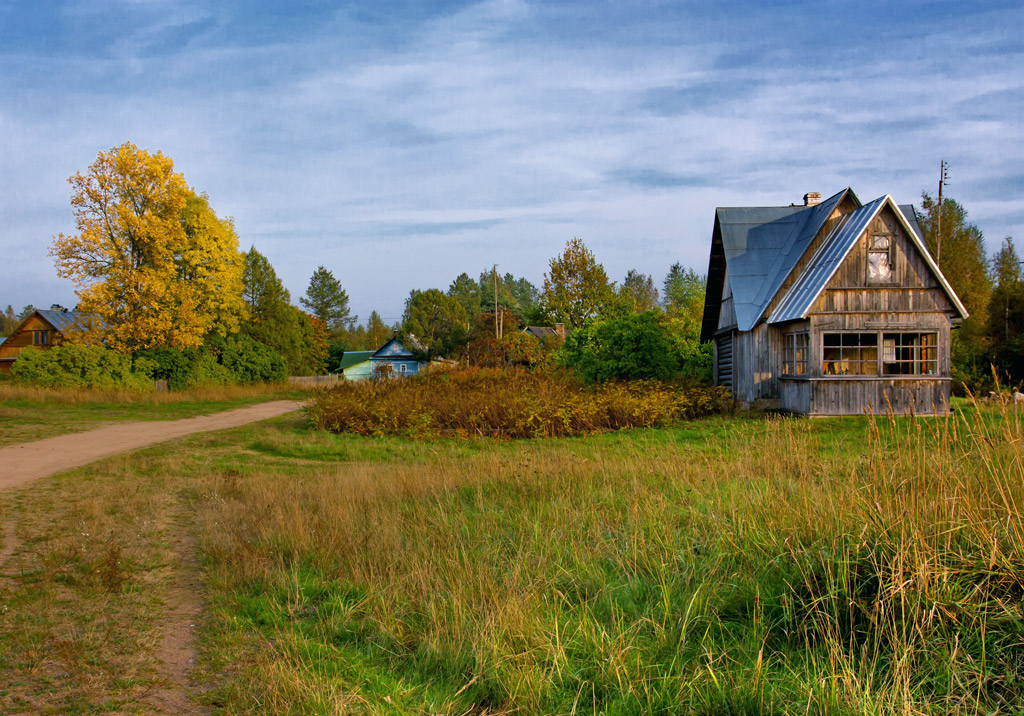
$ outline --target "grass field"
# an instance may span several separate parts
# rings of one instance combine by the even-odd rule
[[[0,446],[40,439],[57,435],[91,429],[114,422],[145,420],[167,420],[211,413],[269,400],[306,397],[309,391],[300,391],[284,386],[247,386],[211,388],[174,392],[135,393],[124,391],[58,390],[16,385],[3,381],[0,385]]]
[[[1024,533],[1020,522],[1024,483],[1024,447],[1014,417],[967,407],[952,419],[796,420],[743,416],[710,419],[675,428],[534,441],[372,439],[310,432],[298,416],[187,439],[107,461],[0,495],[0,523],[18,526],[0,548],[14,547],[0,577],[0,695],[1,713],[155,713],[164,688],[155,659],[168,628],[192,628],[169,619],[184,574],[192,574],[202,599],[197,653],[188,688],[195,701],[216,714],[363,714],[974,714],[1009,713],[1024,700]]]

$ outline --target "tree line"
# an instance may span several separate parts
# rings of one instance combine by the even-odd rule
[[[493,269],[457,275],[446,288],[414,288],[406,299],[401,320],[388,325],[375,310],[362,325],[350,312],[348,293],[329,269],[319,265],[297,307],[267,258],[253,247],[242,253],[232,219],[217,216],[206,195],[189,186],[170,158],[126,143],[100,154],[87,170],[70,176],[72,209],[77,233],[56,235],[50,249],[59,275],[75,283],[80,321],[66,336],[74,342],[97,345],[128,355],[141,354],[169,365],[181,363],[174,353],[221,355],[240,350],[253,365],[271,365],[270,373],[313,374],[336,367],[344,351],[375,350],[393,336],[415,335],[429,357],[476,359],[487,354],[533,356],[538,350],[517,336],[523,327],[563,324],[571,337],[560,356],[578,368],[612,345],[620,345],[622,356],[601,358],[603,367],[587,369],[596,374],[619,373],[640,351],[668,370],[709,378],[711,347],[699,343],[706,277],[676,262],[661,281],[631,269],[620,283],[613,281],[581,239],[573,238],[549,263],[540,288],[527,279]],[[993,261],[987,261],[984,238],[960,204],[947,196],[941,206],[924,192],[919,218],[927,245],[971,315],[954,334],[952,352],[954,384],[981,390],[989,387],[992,366],[1011,381],[1024,380],[1024,276],[1012,238],[1007,237]],[[28,305],[18,314],[10,305],[0,317],[0,333],[7,334],[34,308]]]

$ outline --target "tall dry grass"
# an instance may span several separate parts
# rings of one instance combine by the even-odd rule
[[[1020,523],[1024,484],[1022,434],[1011,414],[976,411],[938,419],[879,418],[868,421],[722,421],[708,440],[663,432],[569,442],[542,441],[482,452],[436,449],[416,462],[307,463],[300,471],[210,473],[202,482],[198,517],[211,577],[221,594],[222,628],[256,645],[239,660],[223,702],[228,713],[365,711],[407,713],[675,713],[968,714],[1009,712],[1024,702],[1024,531]]]
[[[227,386],[213,386],[179,391],[143,392],[123,390],[71,389],[59,389],[0,382],[0,402],[45,403],[59,405],[82,405],[98,403],[121,405],[157,405],[189,402],[220,401],[260,397],[267,395],[283,394],[291,390],[278,385]]]

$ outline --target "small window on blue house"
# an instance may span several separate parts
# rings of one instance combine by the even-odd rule
[[[400,372],[404,375],[407,371],[407,367],[405,364],[401,364],[400,368]]]

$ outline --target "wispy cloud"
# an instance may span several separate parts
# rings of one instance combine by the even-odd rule
[[[344,283],[357,313],[398,313],[408,289],[443,286],[464,269],[472,274],[493,263],[539,282],[550,259],[572,235],[584,238],[615,278],[634,267],[660,278],[674,260],[704,267],[715,205],[788,204],[810,189],[830,193],[850,184],[865,199],[889,192],[906,203],[933,186],[940,157],[952,162],[954,191],[995,245],[1004,234],[1022,233],[1022,96],[1021,53],[1013,28],[1021,27],[1024,10],[1008,2],[956,6],[797,4],[780,13],[755,2],[713,9],[674,3],[535,3],[515,0],[457,3],[362,4],[327,10],[274,4],[168,2],[84,2],[0,8],[0,198],[0,251],[15,260],[0,264],[0,299],[14,303],[74,300],[45,257],[50,235],[71,229],[66,176],[89,165],[98,151],[127,140],[169,154],[220,213],[233,216],[243,241],[265,251],[297,298],[317,264],[330,267]]]

